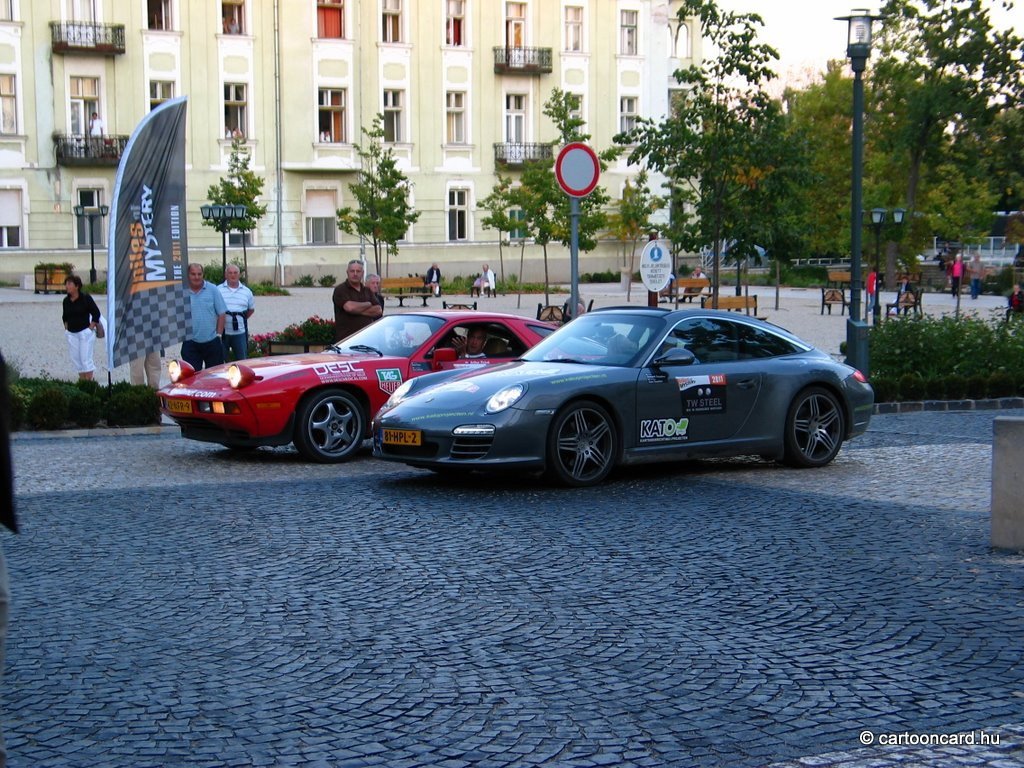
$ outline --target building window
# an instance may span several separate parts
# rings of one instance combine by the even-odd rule
[[[150,93],[150,109],[151,111],[162,103],[171,99],[174,97],[174,83],[170,81],[150,81],[149,89]]]
[[[522,240],[527,237],[525,227],[523,226],[519,226],[511,229],[509,233],[509,240]],[[525,220],[525,211],[519,207],[514,209],[510,209],[508,213],[510,218],[515,221],[522,222]]]
[[[465,129],[465,92],[446,92],[446,111],[447,121],[446,140],[448,144],[466,144]]]
[[[71,133],[75,135],[85,135],[92,115],[99,112],[99,78],[79,77],[72,76],[69,83],[69,95],[70,123]]]
[[[147,0],[147,7],[148,29],[153,30],[167,31],[172,29],[171,0]]]
[[[402,42],[401,28],[402,26],[402,0],[383,0],[382,27],[382,41],[385,43],[398,43]]]
[[[509,48],[521,48],[525,46],[525,31],[526,7],[524,3],[518,2],[506,2],[506,30],[505,45]]]
[[[87,188],[83,187],[78,189],[76,194],[79,205],[87,209],[96,209],[103,203],[102,190],[95,188]],[[76,217],[78,248],[90,248],[90,223],[88,217]],[[104,227],[97,220],[92,226],[92,247],[104,247]]]
[[[463,241],[468,239],[468,201],[469,193],[467,189],[450,189],[448,195],[448,241]]]
[[[319,38],[343,39],[345,35],[344,18],[344,0],[317,0],[317,20],[318,30],[317,34]]]
[[[229,139],[236,138],[244,138],[247,134],[247,118],[246,85],[237,83],[224,83],[224,112],[225,138]]]
[[[583,50],[583,8],[578,6],[565,6],[565,50],[571,52],[579,52]]]
[[[461,46],[465,45],[464,35],[465,21],[465,0],[446,0],[447,15],[446,20],[446,31],[445,44],[449,46]]]
[[[222,25],[224,34],[245,34],[244,19],[244,0],[222,0]]]
[[[336,215],[337,203],[335,190],[307,190],[305,194],[305,204],[304,208],[305,220],[306,242],[310,244],[325,245],[337,243],[338,233]]]
[[[319,92],[318,111],[318,138],[321,143],[341,143],[346,141],[346,133],[345,128],[347,99],[345,90],[321,88]]]
[[[622,10],[620,18],[621,54],[626,55],[637,55],[638,45],[638,11]]]
[[[627,132],[632,130],[636,127],[637,113],[637,105],[638,101],[637,97],[628,96],[620,98],[620,132]]]
[[[15,81],[15,76],[10,74],[0,74],[0,134],[17,134],[17,125]]]
[[[583,95],[578,93],[570,93],[567,93],[569,104],[569,113],[572,118],[585,122],[583,104]]]
[[[402,91],[394,90],[385,90],[383,96],[383,117],[384,143],[397,143],[403,141],[402,124]]]
[[[690,27],[686,24],[679,24],[675,29],[674,36],[671,41],[670,48],[673,52],[674,58],[685,58],[689,57],[690,41]],[[669,24],[669,34],[672,35],[672,26]]]
[[[22,211],[21,190],[0,190],[0,248],[9,249],[22,247],[21,228]]]
[[[506,143],[520,143],[525,141],[526,109],[526,94],[506,94],[505,135]]]

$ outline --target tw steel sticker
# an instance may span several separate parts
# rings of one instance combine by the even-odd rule
[[[726,411],[726,379],[725,375],[680,377],[676,379],[681,393],[683,411],[688,414],[709,413],[722,413]]]
[[[640,433],[639,438],[641,443],[665,441],[683,441],[688,440],[688,418],[674,419],[669,418],[665,419],[658,419],[642,420],[640,424]]]
[[[313,371],[322,383],[327,383],[343,381],[360,381],[368,379],[366,373],[362,368],[357,367],[350,362],[340,361],[324,364],[313,365]]]
[[[381,391],[389,395],[393,394],[402,383],[401,369],[396,368],[385,368],[377,370],[378,385]]]

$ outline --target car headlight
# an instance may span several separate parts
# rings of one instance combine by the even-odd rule
[[[413,384],[413,380],[409,379],[399,386],[391,395],[382,407],[380,411],[390,410],[405,400]]]
[[[239,389],[252,383],[256,378],[255,372],[249,366],[238,364],[233,364],[229,366],[227,376],[229,384],[235,389]]]
[[[178,383],[183,380],[190,378],[195,375],[195,370],[189,363],[179,360],[171,360],[168,364],[168,372],[170,380],[174,383]]]
[[[526,391],[526,386],[523,384],[515,384],[501,390],[490,397],[487,402],[485,409],[486,412],[491,414],[500,412],[512,406],[522,398]]]

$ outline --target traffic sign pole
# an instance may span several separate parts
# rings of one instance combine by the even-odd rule
[[[579,299],[579,285],[578,233],[580,214],[580,203],[578,197],[570,196],[570,203],[571,232],[570,247],[571,287],[569,310],[570,316],[574,318],[578,315]]]
[[[600,165],[597,155],[587,144],[575,142],[567,145],[560,151],[555,164],[555,170],[557,181],[565,193],[570,196],[570,254],[571,288],[568,311],[570,317],[576,317],[579,305],[579,265],[578,260],[580,205],[579,199],[588,195],[596,188],[600,170]]]

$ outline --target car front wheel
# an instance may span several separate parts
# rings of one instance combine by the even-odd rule
[[[604,480],[616,463],[617,436],[613,420],[604,407],[594,402],[582,401],[572,404],[557,415],[549,433],[547,454],[548,472],[553,479],[564,485],[578,487],[594,485]]]
[[[361,446],[366,432],[367,416],[358,400],[350,394],[340,389],[327,389],[316,392],[303,401],[297,414],[294,443],[299,452],[307,459],[321,463],[337,463],[347,460]]]
[[[842,445],[844,432],[844,419],[841,405],[834,395],[820,387],[811,387],[799,393],[791,405],[785,422],[785,448],[784,463],[797,467],[818,467],[826,465],[834,459]]]

